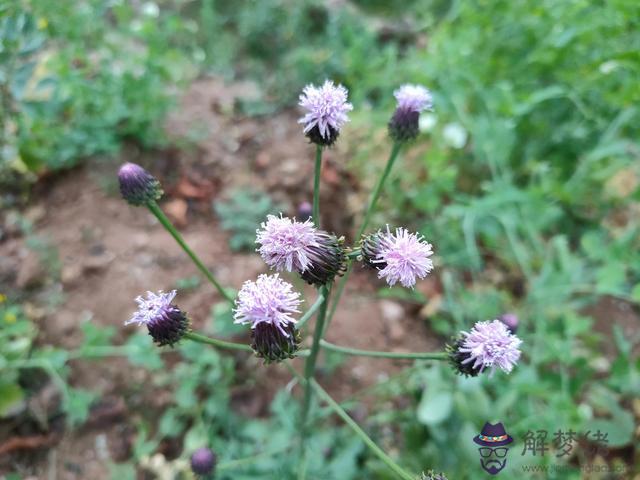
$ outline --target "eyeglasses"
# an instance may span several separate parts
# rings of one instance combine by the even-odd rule
[[[491,456],[493,452],[497,457],[501,458],[505,457],[509,449],[505,448],[496,448],[484,447],[478,449],[480,453],[480,455],[484,458]]]

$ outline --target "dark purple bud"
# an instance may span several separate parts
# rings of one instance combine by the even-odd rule
[[[137,206],[144,205],[152,201],[158,200],[162,195],[163,191],[158,180],[142,167],[134,163],[125,163],[120,168],[118,174],[120,189],[123,198],[132,205]]]
[[[264,359],[264,364],[277,363],[286,359],[293,358],[295,353],[299,348],[301,339],[300,334],[293,323],[288,323],[280,328],[272,323],[264,322],[259,322],[251,332],[252,342],[251,346],[257,357]]]
[[[217,459],[213,451],[209,448],[203,447],[194,452],[191,457],[191,468],[193,473],[200,476],[207,476],[212,477],[214,473]]]
[[[519,322],[518,315],[511,313],[506,313],[501,316],[497,318],[508,327],[511,333],[515,334],[518,328]]]
[[[296,215],[296,219],[300,222],[304,222],[308,220],[312,217],[313,212],[313,208],[312,204],[307,201],[303,201],[298,207]]]

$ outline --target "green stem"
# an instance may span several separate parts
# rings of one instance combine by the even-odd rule
[[[322,146],[316,146],[315,167],[314,181],[313,200],[313,220],[315,224],[319,229],[320,225],[320,178],[321,174],[322,154]]]
[[[447,360],[448,356],[446,352],[436,352],[412,353],[376,351],[359,349],[348,347],[339,346],[321,339],[320,342],[320,346],[325,349],[350,355],[383,358],[398,359],[421,360]]]
[[[393,146],[388,160],[384,170],[375,187],[370,200],[367,210],[366,210],[364,219],[358,232],[356,238],[356,242],[366,229],[369,223],[376,206],[383,187],[391,171],[403,144],[397,141]]]
[[[370,450],[379,458],[395,473],[401,478],[405,480],[415,480],[416,476],[409,473],[402,468],[377,445],[333,398],[313,379],[310,379],[309,383],[318,396],[330,406],[361,439]]]
[[[296,325],[298,329],[301,329],[303,325],[307,322],[320,307],[324,303],[325,299],[324,295],[321,290],[316,300],[312,306],[305,312]]]
[[[163,226],[173,237],[180,246],[187,254],[202,273],[215,287],[224,298],[232,305],[234,304],[234,298],[226,291],[202,262],[186,243],[180,234],[175,228],[154,200],[146,204],[149,209],[156,217]]]
[[[285,452],[291,448],[291,445],[286,445],[285,447],[271,451],[263,452],[247,457],[242,458],[234,460],[227,461],[221,463],[216,466],[216,471],[221,471],[235,469],[254,463],[262,458],[266,458],[280,454]]]
[[[378,199],[401,149],[402,143],[396,142],[393,146],[385,168],[376,185],[373,191],[362,223],[355,238],[355,242],[359,242],[360,238],[367,227],[377,204]],[[330,324],[336,311],[348,279],[352,270],[352,264],[350,263],[345,273],[339,282],[336,294],[329,313],[327,321],[327,326]]]
[[[200,343],[211,345],[220,348],[238,350],[254,352],[250,345],[234,342],[230,342],[210,337],[194,332],[188,332],[184,334],[184,338]],[[297,357],[308,357],[311,352],[307,349],[297,351],[294,355]]]
[[[184,338],[186,338],[196,342],[212,345],[220,348],[240,350],[247,351],[253,351],[251,347],[246,344],[236,343],[213,338],[198,333],[192,332],[188,332],[184,334]]]
[[[304,397],[301,415],[300,426],[301,441],[300,470],[299,478],[303,479],[305,475],[306,455],[306,446],[305,446],[307,435],[309,410],[311,405],[312,391],[311,380],[314,375],[317,358],[320,348],[320,342],[324,329],[324,324],[326,316],[329,297],[329,288],[325,285],[320,288],[320,294],[326,299],[320,305],[316,323],[312,345],[309,355],[305,363],[304,377],[306,381],[304,385]]]

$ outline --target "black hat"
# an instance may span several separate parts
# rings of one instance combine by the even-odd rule
[[[492,424],[487,422],[483,427],[480,434],[474,437],[473,441],[481,446],[494,447],[501,446],[509,444],[513,442],[513,438],[507,434],[502,423]]]

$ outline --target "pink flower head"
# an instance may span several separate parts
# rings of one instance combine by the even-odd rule
[[[418,113],[424,110],[429,110],[433,107],[432,96],[429,90],[421,85],[406,84],[394,91],[394,95],[398,103],[398,109],[406,110],[416,112]]]
[[[343,85],[335,85],[331,80],[326,80],[322,86],[318,88],[311,84],[306,86],[299,98],[299,105],[308,112],[298,122],[304,124],[304,131],[311,141],[320,145],[331,145],[337,137],[342,126],[349,120],[347,114],[354,107],[347,101],[348,91]]]
[[[433,254],[432,245],[427,242],[418,234],[410,233],[404,228],[396,228],[395,234],[391,233],[388,226],[386,233],[378,233],[375,255],[370,261],[379,270],[378,277],[384,278],[391,287],[399,281],[404,287],[413,288],[417,278],[424,278],[433,270],[433,262],[429,257]]]
[[[279,277],[278,273],[270,275],[260,274],[256,281],[245,281],[238,295],[234,312],[234,324],[250,324],[253,330],[257,325],[265,323],[277,328],[284,337],[290,336],[288,327],[296,322],[292,315],[299,312],[298,308],[302,301],[299,293],[293,290],[293,286]]]
[[[519,359],[521,354],[519,347],[522,342],[518,337],[512,334],[504,323],[497,320],[476,323],[470,332],[461,332],[462,337],[458,347],[459,358],[466,357],[459,362],[463,367],[466,363],[474,370],[480,373],[486,368],[491,368],[492,374],[496,366],[500,368],[506,373],[510,373]]]
[[[125,322],[125,326],[135,322],[139,325],[146,325],[149,333],[155,342],[159,345],[172,345],[178,342],[189,329],[189,320],[184,312],[172,303],[176,295],[176,291],[174,290],[168,293],[160,291],[157,293],[147,292],[147,299],[139,295],[135,300],[138,305],[138,310],[134,313],[133,317]]]
[[[146,300],[143,296],[138,296],[135,300],[138,305],[138,309],[131,318],[124,323],[126,326],[132,323],[136,323],[139,325],[146,325],[156,320],[163,315],[166,311],[170,309],[173,301],[176,295],[176,290],[172,290],[171,292],[165,293],[162,291],[155,293],[148,291]]]
[[[310,267],[311,261],[312,247],[318,247],[317,236],[317,231],[310,218],[303,222],[299,222],[286,217],[279,217],[272,215],[267,215],[267,221],[261,224],[261,229],[257,230],[256,243],[260,244],[258,251],[268,265],[278,271],[286,270],[290,272],[295,271],[302,273]]]

